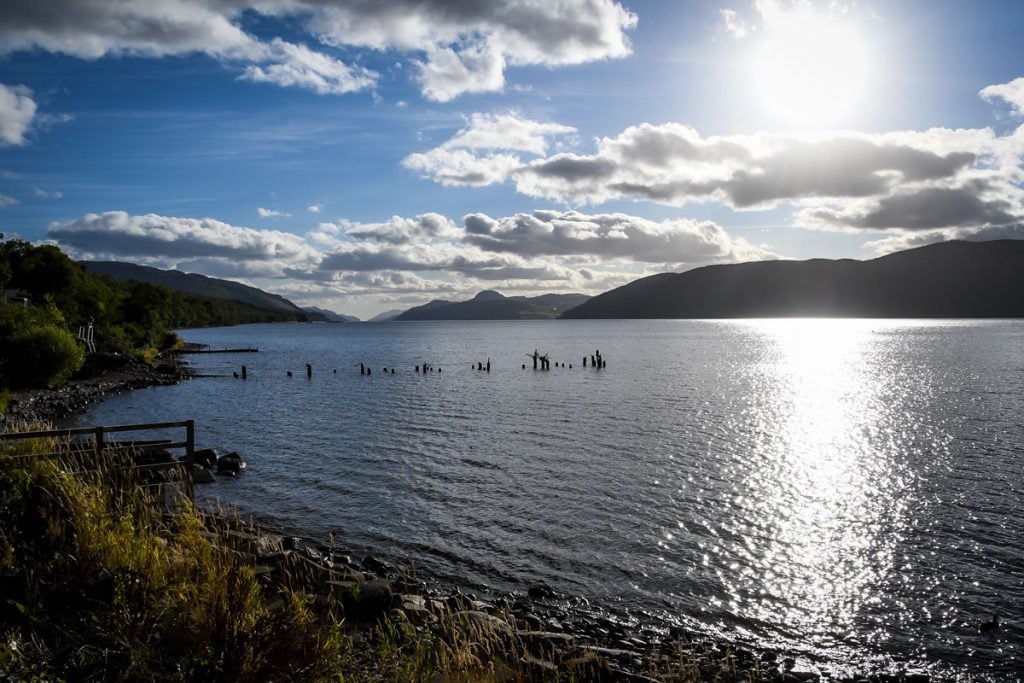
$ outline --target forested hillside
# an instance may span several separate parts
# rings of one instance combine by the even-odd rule
[[[0,304],[0,389],[59,385],[80,368],[84,359],[83,345],[75,339],[78,328],[92,322],[97,350],[130,353],[147,359],[158,349],[172,346],[178,339],[169,331],[175,328],[260,322],[302,320],[302,315],[267,310],[239,302],[176,292],[166,287],[136,281],[122,282],[109,277],[91,274],[53,245],[36,246],[19,239],[4,239],[0,234],[0,290],[16,297],[10,302]]]

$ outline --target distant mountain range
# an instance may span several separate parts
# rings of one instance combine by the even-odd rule
[[[164,270],[125,262],[105,261],[84,261],[80,263],[90,273],[109,276],[122,281],[134,280],[163,286],[176,291],[206,297],[225,299],[239,302],[261,309],[288,314],[301,321],[316,320],[326,320],[321,314],[307,312],[283,297],[252,287],[235,282],[210,277],[198,274],[186,273],[174,270]]]
[[[337,313],[329,310],[314,306],[301,307],[305,311],[310,314],[322,316],[322,318],[329,322],[345,323],[346,322],[360,322],[359,318],[354,316]]]
[[[402,309],[390,309],[374,316],[366,322],[385,322],[394,320],[396,317],[404,312]]]
[[[398,315],[394,319],[398,321],[456,320],[507,320],[552,319],[588,300],[589,296],[581,294],[548,294],[529,298],[520,296],[506,297],[495,291],[485,289],[469,301],[455,302],[435,300],[424,305],[412,308]]]
[[[843,260],[771,261],[709,266],[680,273],[665,273],[643,278],[593,298],[561,315],[565,318],[719,318],[815,316],[828,317],[937,317],[1024,317],[1024,240],[1002,240],[983,242],[946,241],[865,261]]]

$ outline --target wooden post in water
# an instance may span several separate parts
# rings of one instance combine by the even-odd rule
[[[247,378],[247,366],[242,364],[241,369],[241,378],[244,380],[248,379]]]
[[[488,372],[489,374],[491,367],[491,363],[489,357],[486,364],[486,372]]]
[[[366,374],[366,369],[364,363],[360,362],[360,372],[361,376]]]
[[[307,379],[311,379],[312,375],[312,368],[311,364],[306,364],[307,375]]]
[[[587,366],[587,358],[585,355],[583,358],[583,367],[586,368]]]

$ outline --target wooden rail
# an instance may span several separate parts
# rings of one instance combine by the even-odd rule
[[[19,432],[0,433],[0,441],[15,441],[33,439],[64,439],[70,445],[81,445],[90,443],[72,440],[77,436],[91,436],[91,450],[97,458],[110,449],[120,452],[134,451],[140,453],[157,450],[185,449],[185,460],[166,463],[133,464],[129,469],[152,471],[184,469],[184,478],[188,500],[194,500],[194,479],[195,431],[194,420],[174,422],[145,423]],[[184,428],[184,440],[155,439],[139,441],[120,442],[107,438],[112,434]],[[54,459],[65,456],[72,457],[77,452],[73,449],[57,452],[8,456],[0,461],[9,463],[26,458],[39,458]],[[84,451],[78,450],[79,455]]]

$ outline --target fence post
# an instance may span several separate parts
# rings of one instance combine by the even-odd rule
[[[101,426],[96,426],[94,430],[94,436],[95,442],[94,446],[96,455],[98,459],[101,455],[104,448],[104,428]]]
[[[187,471],[186,476],[187,486],[187,490],[190,501],[194,502],[194,477],[195,473],[194,462],[194,420],[190,419],[185,421],[186,435],[186,467]]]

